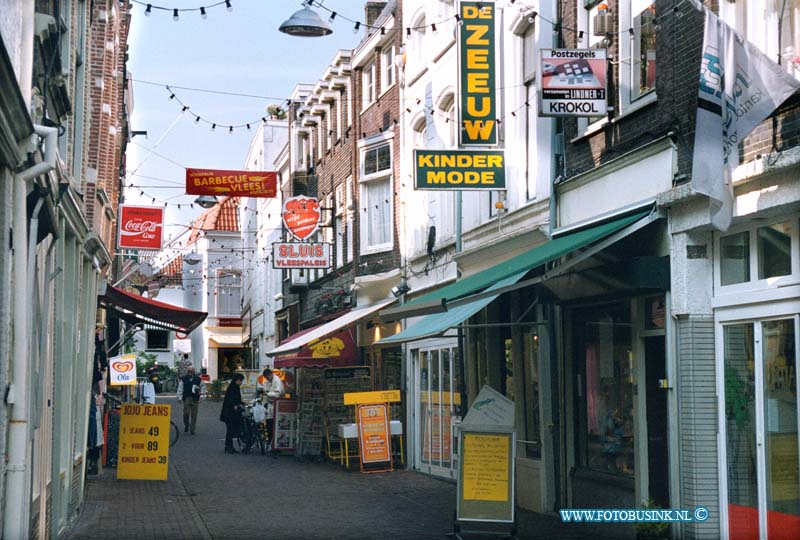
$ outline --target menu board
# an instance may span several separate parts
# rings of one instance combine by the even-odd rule
[[[514,522],[514,486],[513,482],[514,434],[498,432],[479,432],[461,431],[461,441],[462,457],[459,467],[459,478],[457,508],[457,518],[463,521]]]
[[[123,404],[121,411],[121,418],[118,457],[117,479],[152,480],[167,480],[171,405],[133,404]]]
[[[388,406],[384,403],[360,405],[357,408],[357,415],[359,430],[359,445],[362,464],[379,463],[387,463],[391,461],[389,425],[388,418]]]
[[[294,450],[296,445],[297,433],[297,413],[298,405],[297,400],[291,399],[276,399],[274,403],[274,420],[275,424],[274,429],[275,434],[274,441],[272,448],[275,450]]]

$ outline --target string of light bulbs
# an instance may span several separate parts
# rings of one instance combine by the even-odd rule
[[[193,12],[199,12],[201,19],[207,19],[207,10],[215,8],[224,5],[227,12],[233,11],[232,0],[222,0],[212,4],[190,8],[175,8],[162,6],[139,0],[131,0],[132,3],[145,7],[144,15],[149,17],[153,11],[171,12],[174,21],[178,22],[180,19],[180,13]]]

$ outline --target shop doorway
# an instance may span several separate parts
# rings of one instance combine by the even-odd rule
[[[798,395],[797,391],[798,345],[800,334],[800,316],[795,315],[779,318],[734,322],[718,326],[717,341],[718,358],[722,359],[720,378],[724,389],[719,404],[721,415],[720,430],[724,435],[725,442],[720,472],[723,483],[723,529],[730,540],[781,540],[800,537],[800,487],[798,425]]]
[[[250,354],[250,348],[217,348],[217,373],[219,379],[230,380],[236,370],[247,369],[251,369]]]
[[[411,349],[415,377],[414,402],[415,464],[416,469],[434,475],[454,479],[456,463],[454,459],[453,424],[460,419],[460,400],[457,349],[454,345],[443,345],[435,347]]]
[[[661,508],[670,508],[669,463],[668,415],[667,390],[661,387],[660,382],[667,380],[665,340],[664,336],[644,337],[645,359],[646,408],[648,447],[648,472],[649,498]]]

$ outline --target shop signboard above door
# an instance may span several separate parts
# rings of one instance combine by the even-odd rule
[[[232,196],[270,198],[276,197],[277,191],[277,173],[273,171],[252,171],[205,169],[187,168],[186,173],[186,193],[192,195],[223,196]]]
[[[495,83],[495,4],[491,1],[461,1],[459,5],[460,20],[463,24],[458,26],[459,59],[460,71],[460,120],[459,141],[461,146],[493,146],[498,144],[497,109]]]
[[[318,228],[321,215],[321,211],[318,199],[305,196],[296,196],[285,199],[283,206],[282,215],[283,221],[286,228],[293,236],[299,240],[305,240],[314,234]]]
[[[422,190],[501,190],[506,188],[505,171],[505,156],[503,150],[434,150],[418,149],[414,151],[415,173],[415,189]]]
[[[541,56],[539,84],[539,116],[548,117],[599,117],[607,115],[607,54],[605,49],[541,49]]]
[[[282,242],[278,243],[273,243],[273,269],[317,269],[330,267],[330,244],[317,242],[310,243],[298,242]]]
[[[118,239],[118,247],[125,249],[137,249],[158,250],[162,248],[164,207],[121,205],[120,209]]]

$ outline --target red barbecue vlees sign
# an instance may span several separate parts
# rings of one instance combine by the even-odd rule
[[[164,208],[160,207],[148,207],[120,205],[118,247],[126,249],[139,249],[158,250],[162,248]]]
[[[314,234],[318,228],[321,215],[318,199],[305,196],[288,197],[284,202],[282,216],[286,227],[298,240],[303,240]]]
[[[273,171],[251,171],[229,170],[203,169],[187,168],[186,173],[186,193],[193,195],[236,196],[270,198],[276,197],[277,191],[277,173]]]

